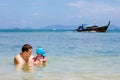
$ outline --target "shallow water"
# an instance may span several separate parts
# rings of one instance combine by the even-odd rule
[[[120,51],[119,53],[120,45],[120,32],[116,32],[98,33],[79,33],[71,31],[21,31],[23,32],[15,31],[4,31],[0,32],[0,80],[120,80],[120,68],[119,70],[120,62]],[[47,60],[46,66],[32,66],[28,65],[20,66],[15,66],[13,63],[13,59],[16,54],[21,52],[21,48],[23,44],[25,44],[26,43],[31,44],[33,47],[33,53],[35,56],[35,49],[39,47],[43,47],[45,49],[47,56],[48,62]]]

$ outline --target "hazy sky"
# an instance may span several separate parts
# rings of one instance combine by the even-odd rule
[[[37,28],[44,27],[48,25],[60,24],[63,25],[73,25],[85,23],[91,24],[95,24],[94,23],[102,25],[107,24],[108,20],[112,20],[112,24],[119,25],[120,25],[120,0],[0,0],[0,28],[12,28],[17,27],[21,28],[28,27]]]

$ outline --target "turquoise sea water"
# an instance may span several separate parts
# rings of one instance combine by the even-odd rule
[[[0,80],[120,80],[120,32],[113,31],[109,31],[105,33],[93,33],[85,32],[87,33],[82,33],[71,31],[49,31],[29,30],[18,31],[10,30],[1,30],[0,33]],[[47,61],[46,66],[28,66],[26,65],[21,68],[18,68],[21,66],[15,66],[13,63],[13,59],[15,55],[21,52],[21,48],[23,44],[25,44],[26,43],[31,44],[33,47],[33,53],[35,56],[35,49],[39,47],[40,47],[44,48],[47,55],[48,63]]]

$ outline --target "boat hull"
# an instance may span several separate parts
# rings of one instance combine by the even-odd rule
[[[87,28],[84,29],[83,26],[82,26],[75,30],[78,32],[106,32],[110,24],[110,20],[109,23],[107,25],[99,27],[97,26],[91,26]]]

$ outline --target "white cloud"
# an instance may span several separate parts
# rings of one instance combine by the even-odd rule
[[[33,13],[33,16],[37,16],[41,14],[38,13]]]
[[[30,17],[44,17],[44,14],[37,12],[33,12],[35,13],[31,13]]]
[[[84,11],[91,13],[101,13],[110,12],[117,11],[115,10],[120,8],[120,7],[116,6],[114,6],[104,3],[91,2],[87,2],[82,0],[80,1],[67,3],[69,4],[66,5],[74,8],[76,8],[81,11],[82,11],[86,12]]]
[[[67,4],[68,6],[75,7],[79,8],[82,7],[86,5],[86,2],[84,1],[79,1],[75,2],[71,2]]]

